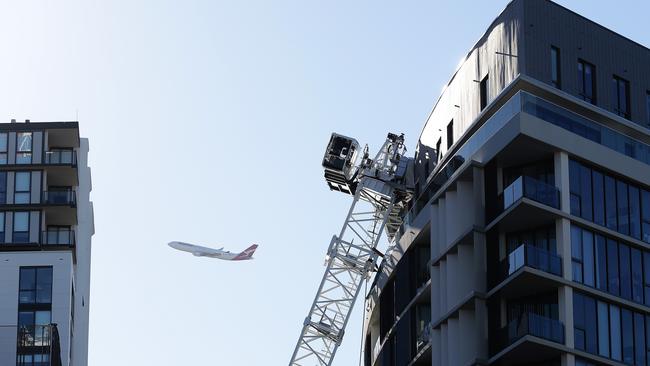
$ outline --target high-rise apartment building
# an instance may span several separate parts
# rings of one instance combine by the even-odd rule
[[[79,137],[78,122],[32,122],[16,123],[13,119],[11,123],[0,124],[0,365],[35,366],[87,366],[91,237],[94,233],[92,204],[89,199],[91,188],[90,170],[87,161],[89,140]]]
[[[650,50],[565,8],[547,0],[513,0],[493,22],[451,78],[424,125],[415,156],[416,192],[392,253],[385,259],[366,299],[364,330],[364,365],[455,365],[650,365]]]

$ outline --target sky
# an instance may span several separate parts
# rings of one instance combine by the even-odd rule
[[[47,121],[79,120],[81,136],[89,139],[96,232],[93,238],[89,365],[287,365],[324,270],[323,261],[331,236],[339,232],[351,201],[350,196],[328,191],[320,164],[331,131],[351,136],[376,152],[388,132],[405,133],[411,155],[428,113],[459,62],[506,4],[506,0],[404,1],[290,1],[286,0],[80,1],[25,0],[0,2],[0,121],[18,120]],[[559,3],[641,43],[650,46],[647,22],[650,6],[644,1],[563,1]],[[173,239],[239,251],[256,242],[260,245],[253,262],[236,263],[200,258],[172,250],[165,244]],[[346,366],[358,364],[361,335],[362,304],[357,304],[334,365]]]

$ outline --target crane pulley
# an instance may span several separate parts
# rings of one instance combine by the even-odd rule
[[[401,217],[412,194],[411,183],[407,171],[412,168],[412,160],[405,156],[404,136],[390,133],[374,159],[370,159],[367,145],[361,152],[357,140],[333,133],[331,137],[323,161],[326,181],[331,189],[352,195],[353,200],[340,233],[332,237],[326,256],[326,269],[314,300],[302,327],[301,334],[289,364],[291,366],[330,366],[337,349],[340,345],[353,307],[361,289],[362,282],[368,279],[377,265],[378,257],[382,254],[376,249],[384,229],[392,242],[402,222]]]

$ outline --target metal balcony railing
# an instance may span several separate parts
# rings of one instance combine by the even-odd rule
[[[71,189],[64,189],[60,190],[51,190],[43,192],[43,196],[42,203],[50,205],[70,205],[72,206],[76,204],[76,194],[75,190]]]
[[[527,176],[521,176],[505,188],[498,201],[500,205],[499,212],[502,212],[511,206],[520,199],[525,197],[548,206],[559,209],[560,195],[559,189],[554,186]]]
[[[75,246],[75,234],[73,230],[46,230],[41,233],[41,245],[62,245]]]
[[[428,323],[420,333],[418,334],[417,339],[416,348],[418,351],[430,341],[432,332],[432,324]]]
[[[513,320],[505,327],[500,329],[499,337],[502,343],[500,348],[505,348],[524,336],[531,335],[564,345],[564,325],[558,320],[550,318],[530,312],[527,312],[520,315],[517,319]]]
[[[76,166],[77,164],[76,152],[72,150],[53,150],[45,152],[45,158],[44,162],[48,165],[67,165]]]
[[[22,325],[18,327],[17,342],[18,347],[50,347],[52,340],[52,325],[36,325],[28,326]]]

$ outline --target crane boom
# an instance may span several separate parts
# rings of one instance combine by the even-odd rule
[[[353,195],[353,200],[340,233],[332,237],[327,253],[326,269],[314,300],[304,323],[289,366],[330,366],[343,337],[347,323],[364,280],[368,279],[376,267],[380,251],[376,249],[384,229],[391,242],[402,221],[401,214],[411,194],[404,179],[410,160],[404,156],[405,151],[403,135],[390,134],[374,159],[369,159],[366,147],[358,164],[359,146],[356,140],[333,133],[323,161],[325,177],[331,189]]]

